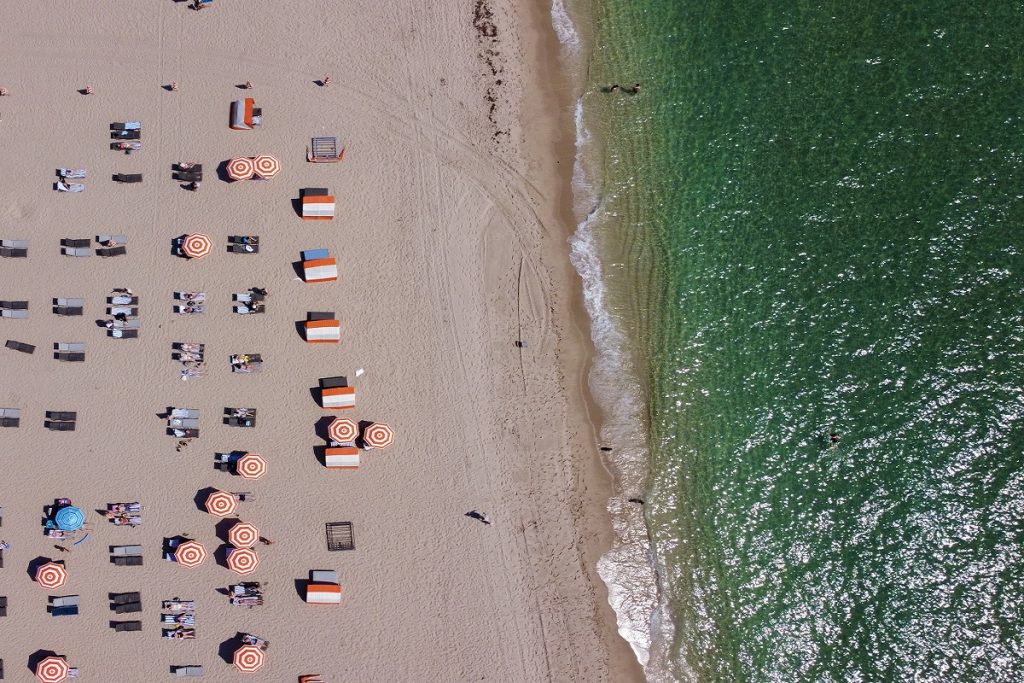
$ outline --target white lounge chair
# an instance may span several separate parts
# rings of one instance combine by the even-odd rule
[[[56,183],[58,191],[76,193],[84,191],[86,185],[79,183],[69,183],[65,184],[61,180]]]
[[[58,175],[63,178],[72,179],[86,179],[86,169],[74,169],[60,168],[58,171]]]

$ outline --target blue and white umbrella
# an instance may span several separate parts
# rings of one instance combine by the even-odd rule
[[[55,516],[55,522],[60,530],[75,531],[82,528],[85,522],[85,514],[81,509],[75,506],[67,506],[58,510]]]

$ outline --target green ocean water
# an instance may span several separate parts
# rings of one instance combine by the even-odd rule
[[[593,31],[584,121],[601,146],[593,183],[601,197],[594,229],[608,287],[607,307],[627,335],[647,396],[651,451],[646,514],[659,563],[659,581],[672,627],[657,621],[649,673],[654,680],[743,681],[1024,681],[1024,301],[1024,4],[1017,2],[727,2],[603,0],[587,9]],[[643,83],[640,95],[599,92],[602,85]]]

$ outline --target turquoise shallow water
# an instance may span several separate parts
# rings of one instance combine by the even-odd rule
[[[782,3],[605,0],[591,8],[594,35],[585,103],[588,126],[604,143],[598,165],[602,203],[596,233],[610,290],[608,306],[630,337],[650,397],[651,469],[647,516],[661,564],[660,579],[675,630],[655,648],[651,671],[658,677],[715,681],[1024,681],[1024,318],[1024,49],[1024,7],[1016,2]],[[602,85],[642,81],[641,95],[599,93]],[[837,448],[827,443],[831,429],[841,436]]]

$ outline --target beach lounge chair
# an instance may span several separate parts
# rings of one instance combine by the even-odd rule
[[[44,426],[51,431],[75,431],[76,427],[76,422],[54,421],[44,421]]]
[[[319,249],[304,250],[301,255],[303,261],[308,261],[328,258],[330,257],[328,249],[318,248]]]
[[[22,249],[27,249],[29,246],[29,240],[13,239],[15,240],[7,239],[2,239],[0,242],[0,246],[9,248]]]
[[[59,168],[57,171],[57,175],[62,178],[71,179],[85,179],[87,175],[87,171],[84,169],[79,169]]]
[[[116,246],[118,247],[106,248],[97,248],[96,251],[97,255],[104,257],[111,257],[123,255],[126,255],[127,251],[125,246]]]
[[[63,421],[75,421],[77,418],[77,412],[73,411],[46,411],[45,415],[49,419]]]
[[[313,137],[311,147],[307,149],[307,161],[315,163],[336,163],[342,161],[344,157],[344,149],[338,150],[338,143],[336,137]]]
[[[118,150],[123,150],[127,153],[141,149],[141,142],[137,141],[121,141],[119,142],[112,142],[110,145],[111,150],[120,151]]]
[[[33,354],[36,347],[33,345],[13,340],[8,340],[5,344],[6,348],[17,351],[29,354]]]
[[[51,605],[55,607],[59,607],[75,605],[80,605],[80,595],[69,595],[67,596],[55,596],[51,598]]]
[[[116,556],[124,556],[141,555],[143,551],[143,546],[139,545],[124,545],[120,546],[111,546],[111,555]]]
[[[141,601],[141,596],[139,592],[125,592],[123,593],[118,593],[112,594],[111,601],[115,604],[124,604]]]
[[[113,179],[115,182],[128,183],[141,183],[143,179],[143,174],[135,173],[137,174],[130,174],[118,173],[113,175]]]
[[[141,130],[137,129],[129,130],[111,131],[111,139],[118,140],[137,140],[141,139]]]
[[[190,173],[195,172],[200,174],[203,170],[203,165],[200,163],[182,164],[184,163],[172,164],[172,172],[183,172]]]
[[[180,439],[187,439],[198,438],[199,434],[199,429],[186,429],[168,428],[168,434]]]
[[[0,309],[23,310],[28,310],[28,301],[13,301],[0,301]]]
[[[26,319],[30,316],[28,310],[22,309],[12,310],[8,309],[0,310],[0,316],[5,318],[20,319]]]
[[[162,631],[163,637],[169,639],[195,639],[195,628],[177,627],[178,628],[164,629]]]
[[[63,255],[69,256],[80,257],[91,256],[92,252],[89,248],[75,247],[62,247],[61,250]]]
[[[141,322],[138,318],[123,321],[121,320],[113,320],[114,329],[121,330],[138,330],[141,326]]]
[[[186,625],[187,626],[195,626],[195,615],[190,613],[185,613],[181,614],[161,614],[161,623]]]
[[[173,179],[180,182],[203,182],[203,173],[200,171],[178,171],[171,174]]]
[[[53,607],[49,610],[52,617],[69,616],[74,616],[79,614],[79,605],[71,605],[63,607]]]
[[[200,418],[200,409],[180,408],[173,408],[170,412],[170,417],[175,418]]]
[[[244,244],[255,245],[259,244],[259,235],[234,235],[227,237],[230,244]]]
[[[181,315],[191,315],[204,314],[206,311],[206,307],[201,304],[190,304],[174,306],[173,307],[174,312]]]
[[[224,424],[231,426],[244,427],[255,427],[255,417],[244,418],[232,417],[224,417]]]
[[[265,304],[261,302],[256,304],[234,306],[233,311],[238,314],[248,315],[251,314],[261,314],[265,313]]]
[[[90,247],[92,242],[90,239],[84,238],[80,239],[64,238],[60,240],[61,246],[66,247],[79,248]]]
[[[204,673],[203,666],[199,665],[188,665],[186,666],[176,666],[172,667],[174,675],[177,677],[202,677]]]
[[[108,305],[131,306],[135,306],[139,304],[139,299],[137,296],[123,295],[115,295],[107,298]]]
[[[0,408],[0,427],[19,427],[22,414],[22,409],[18,408]]]
[[[134,339],[139,337],[139,329],[111,329],[107,331],[109,337],[123,339]]]
[[[113,131],[136,130],[141,130],[141,122],[136,120],[135,121],[115,122],[110,125],[110,130]]]
[[[60,361],[69,362],[84,362],[86,358],[85,353],[77,353],[55,352],[54,358]]]
[[[259,244],[232,244],[228,246],[228,250],[230,253],[251,254],[255,254],[259,253]]]
[[[360,450],[353,446],[345,447],[326,448],[324,451],[324,462],[326,468],[333,469],[357,469],[360,464]]]
[[[119,556],[117,557],[111,557],[112,561],[115,566],[143,566],[143,556]]]
[[[54,301],[54,313],[58,315],[72,316],[75,315],[83,315],[84,305],[84,299],[76,298],[56,298]]]
[[[117,614],[142,612],[142,605],[140,601],[135,602],[132,602],[114,605],[114,610]]]
[[[191,611],[195,610],[195,604],[194,600],[182,600],[175,598],[176,599],[162,601],[161,609],[175,611]]]
[[[28,254],[27,248],[20,248],[0,247],[0,257],[13,258],[25,258]]]
[[[7,603],[8,601],[6,596],[0,596],[0,617],[7,617]]]
[[[108,306],[108,313],[111,315],[122,315],[130,317],[137,317],[139,309],[137,307],[127,306]]]
[[[142,631],[142,622],[137,620],[132,621],[115,621],[111,622],[114,632],[131,632]]]
[[[86,344],[81,342],[68,343],[62,342],[56,344],[56,350],[63,352],[85,352],[86,348]]]
[[[65,183],[61,181],[56,181],[56,189],[61,192],[79,193],[84,191],[86,185],[79,183]]]
[[[199,419],[193,418],[170,418],[168,421],[168,426],[181,429],[198,428],[199,426]]]
[[[319,382],[321,389],[325,389],[343,387],[348,387],[347,377],[343,376],[334,376],[336,377],[321,378]]]
[[[127,244],[128,238],[126,235],[106,235],[102,234],[95,237],[96,241],[103,246],[119,246]]]

